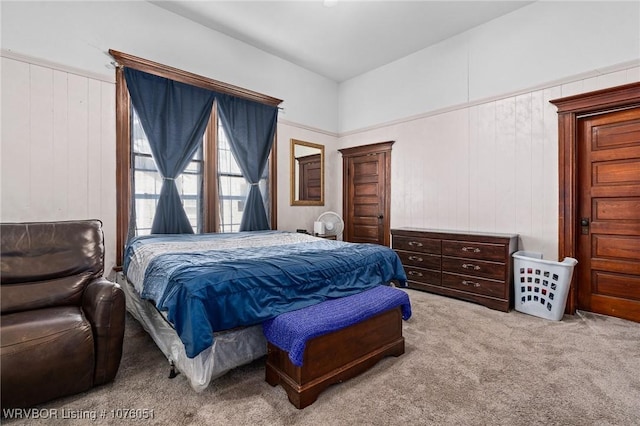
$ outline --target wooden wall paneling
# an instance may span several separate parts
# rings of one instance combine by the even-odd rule
[[[436,200],[438,209],[437,214],[438,227],[442,229],[450,229],[455,227],[456,212],[455,193],[459,188],[456,187],[457,183],[456,175],[459,169],[456,157],[457,146],[460,135],[458,130],[461,126],[460,123],[456,123],[454,128],[452,125],[453,117],[457,116],[458,110],[449,114],[437,115],[433,117],[433,131],[436,136],[434,140],[438,147],[438,151],[433,159],[434,163],[439,176],[434,178],[435,187],[437,191],[437,196]],[[464,164],[464,160],[459,162]]]
[[[392,161],[391,172],[391,180],[393,188],[391,199],[391,225],[392,229],[396,224],[407,223],[409,216],[407,211],[408,201],[408,188],[403,184],[396,184],[401,182],[404,183],[408,172],[401,161],[404,156],[394,155],[391,160]],[[396,143],[398,146],[407,144],[409,140],[399,137]],[[403,152],[405,151],[404,147],[398,151]]]
[[[87,200],[88,183],[87,179],[88,167],[87,163],[88,153],[87,137],[88,133],[88,111],[87,107],[88,97],[88,79],[77,75],[69,74],[68,81],[69,98],[68,103],[69,118],[68,125],[69,129],[68,138],[69,143],[67,154],[69,159],[67,181],[67,190],[69,194],[68,205],[70,218],[86,218],[88,213]]]
[[[106,248],[105,263],[106,271],[114,262],[115,240],[115,103],[113,85],[62,71],[2,57],[2,101],[3,115],[2,138],[2,221],[46,221],[97,218],[103,221]]]
[[[420,207],[428,208],[424,202],[429,188],[429,184],[425,182],[422,189],[417,188],[416,184],[411,177],[413,171],[414,176],[418,173],[422,178],[424,172],[421,168],[419,173],[417,169],[410,169],[417,166],[417,159],[412,157],[409,152],[415,150],[415,157],[421,156],[425,156],[429,149],[430,141],[426,135],[419,133],[419,126],[414,123],[409,123],[408,128],[398,133],[404,137],[398,137],[399,142],[403,146],[398,155],[392,155],[392,165],[391,169],[392,173],[399,172],[399,177],[391,181],[393,188],[391,195],[392,211],[401,210],[399,217],[392,213],[392,220],[397,223],[405,223],[409,220],[425,221],[425,218],[415,213]],[[396,208],[396,190],[402,188],[402,196],[400,200],[402,207]],[[425,157],[424,168],[428,167],[428,161]],[[379,141],[382,136],[374,135]]]
[[[517,168],[515,162],[515,97],[500,100],[496,102],[496,153],[499,158],[495,165],[496,181],[496,202],[494,206],[496,213],[496,227],[499,227],[501,232],[514,232],[515,226],[515,214],[514,205],[517,196],[516,189],[516,176]]]
[[[521,235],[532,236],[533,183],[532,180],[533,173],[532,160],[532,120],[531,94],[529,93],[515,97],[515,138],[513,172],[513,178],[516,182],[515,188],[514,207],[514,215],[515,227],[513,231]]]
[[[420,143],[405,138],[401,143],[405,143],[405,148],[402,152],[402,156],[392,156],[392,162],[398,165],[392,165],[392,173],[397,170],[400,174],[400,178],[396,180],[392,180],[392,186],[399,188],[394,182],[402,182],[401,189],[402,197],[397,197],[395,191],[392,192],[391,197],[392,211],[399,210],[400,217],[392,213],[392,220],[399,220],[401,224],[413,217],[418,220],[423,220],[425,219],[416,217],[414,212],[417,205],[422,203],[414,194],[417,189],[410,176],[411,171],[410,168],[415,166],[415,160],[405,155],[412,149],[409,145],[415,144],[415,148],[418,156],[420,151],[428,142],[424,140]],[[396,206],[397,201],[401,202]]]
[[[451,180],[448,171],[450,166],[448,157],[448,153],[451,149],[452,139],[442,128],[443,124],[439,116],[434,116],[429,118],[429,131],[431,135],[431,148],[429,177],[428,181],[433,189],[434,194],[428,201],[433,204],[434,211],[433,224],[438,228],[447,227],[444,221],[447,211],[444,206],[445,200],[443,194],[451,190]]]
[[[476,105],[469,108],[469,118],[468,127],[469,131],[468,150],[468,175],[469,181],[468,185],[469,191],[469,196],[468,229],[477,229],[478,221],[478,216],[477,211],[480,198],[479,191],[482,184],[477,180],[480,172],[479,161],[479,156],[481,151],[479,148],[479,131],[480,121],[479,117],[480,111],[480,106]]]
[[[397,182],[403,182],[403,186],[405,191],[404,202],[405,206],[404,210],[407,217],[423,223],[431,213],[430,209],[431,207],[425,200],[429,200],[429,194],[433,189],[433,185],[426,179],[421,186],[419,180],[411,177],[413,171],[414,177],[418,169],[420,174],[427,173],[426,169],[431,167],[429,155],[429,152],[433,143],[431,136],[421,133],[416,123],[410,123],[410,130],[402,132],[410,137],[404,140],[407,144],[402,152],[404,154],[399,158],[397,168],[401,170],[403,174],[402,180]],[[395,193],[391,192],[391,203],[395,204]],[[424,216],[418,213],[423,208]],[[396,156],[392,154],[392,161],[394,161]],[[394,180],[392,180],[392,185],[396,186]],[[391,168],[393,173],[394,167]]]
[[[424,184],[426,188],[424,203],[424,211],[425,217],[422,226],[429,227],[440,227],[440,207],[438,202],[440,195],[440,188],[441,182],[444,182],[446,178],[442,174],[442,160],[437,160],[442,153],[444,142],[435,135],[435,127],[433,117],[428,117],[425,129],[429,136],[425,139],[429,141],[425,157],[427,161],[422,173],[425,175]],[[421,170],[419,163],[416,170]],[[419,186],[420,182],[413,183]],[[416,225],[420,226],[419,221]],[[415,223],[412,220],[411,224]]]
[[[469,168],[469,164],[471,160],[469,156],[469,148],[470,138],[469,131],[470,110],[468,108],[460,110],[458,114],[454,114],[453,120],[450,124],[452,128],[457,129],[458,133],[455,146],[454,157],[451,164],[455,164],[456,158],[460,163],[461,167],[451,167],[454,174],[456,184],[452,193],[453,201],[453,206],[455,209],[455,215],[451,215],[455,220],[453,224],[454,229],[461,229],[465,230],[469,229],[469,197],[470,193],[469,184],[469,179],[470,173]]]
[[[69,218],[69,210],[68,201],[70,194],[67,187],[67,177],[69,169],[68,140],[69,121],[68,102],[68,73],[56,70],[53,70],[53,115],[52,132],[54,151],[50,167],[52,178],[56,186],[56,198],[55,202],[51,207],[52,220],[63,220]]]
[[[496,221],[497,185],[496,167],[499,155],[497,151],[496,130],[496,102],[490,102],[478,106],[478,135],[476,152],[471,157],[470,161],[474,164],[477,172],[477,176],[470,176],[476,185],[476,190],[471,192],[477,197],[472,207],[471,215],[476,218],[470,222],[473,230],[481,230],[491,232],[495,232],[497,225]]]
[[[102,151],[101,147],[102,141],[101,132],[102,94],[100,81],[88,79],[87,106],[87,134],[86,138],[87,152],[87,157],[86,161],[87,167],[87,218],[89,219],[102,217],[102,208],[103,190],[102,179],[104,174],[103,165],[101,158]]]
[[[542,251],[545,218],[545,213],[544,198],[550,196],[545,192],[544,179],[545,170],[544,165],[545,132],[544,119],[544,110],[547,103],[544,97],[543,91],[539,90],[532,93],[531,100],[531,190],[532,194],[531,217],[531,227],[530,232],[531,238],[535,243],[538,251]],[[558,211],[554,207],[553,212]]]
[[[404,154],[405,158],[409,156],[412,168],[405,168],[401,163],[400,167],[405,169],[406,177],[411,183],[412,191],[409,195],[408,200],[409,207],[408,211],[412,212],[409,223],[416,223],[417,226],[437,226],[437,214],[438,210],[437,199],[437,194],[439,178],[438,164],[435,159],[439,152],[438,149],[440,143],[434,135],[432,130],[430,117],[420,122],[420,128],[415,130],[419,134],[418,139],[422,141],[419,148],[418,155],[413,156],[411,146]],[[421,192],[420,204],[416,203],[412,198],[412,193]],[[419,169],[421,178],[416,179],[415,174]],[[419,213],[421,209],[423,213]],[[414,174],[412,177],[412,170]]]
[[[105,246],[106,250],[105,261],[105,273],[110,274],[115,263],[116,241],[116,174],[115,119],[115,90],[113,83],[102,82],[101,87],[101,138],[100,149],[101,147],[100,159],[102,167],[102,181],[101,194],[102,198],[101,211],[101,218],[103,222],[103,228],[105,236]]]
[[[557,234],[559,224],[558,222],[559,218],[558,214],[559,208],[558,199],[559,199],[558,176],[559,171],[558,166],[558,121],[556,109],[554,106],[546,101],[557,98],[561,95],[561,86],[544,89],[543,96],[545,100],[544,117],[544,125],[543,168],[544,172],[543,177],[543,184],[545,191],[542,201],[544,209],[545,218],[543,222],[543,231],[544,241],[540,251],[546,253],[545,258],[549,260],[558,260],[558,247],[557,240],[549,237]]]
[[[29,213],[29,190],[31,177],[28,157],[30,152],[30,138],[27,130],[30,126],[30,98],[29,94],[30,82],[30,65],[18,61],[2,58],[2,137],[1,153],[2,157],[1,169],[2,177],[2,221],[15,221]]]
[[[468,118],[465,110],[458,110],[449,114],[436,116],[438,117],[440,132],[439,140],[444,141],[449,140],[443,145],[448,145],[448,149],[445,149],[444,157],[445,161],[441,163],[441,167],[448,183],[440,188],[440,193],[439,212],[441,225],[443,229],[459,229],[457,209],[457,199],[458,193],[466,193],[467,181],[461,186],[460,176],[468,173],[467,166],[466,153],[461,153],[461,147],[468,136]],[[464,166],[458,167],[458,162]]]
[[[30,80],[29,85],[30,108],[29,115],[30,126],[29,137],[30,141],[28,155],[25,159],[30,170],[31,177],[28,190],[30,211],[27,216],[30,220],[36,217],[47,217],[52,206],[55,202],[56,185],[49,175],[54,151],[52,132],[53,118],[53,73],[51,69],[30,64],[29,76]]]
[[[445,159],[445,149],[449,149],[449,140],[443,142],[442,135],[435,117],[429,117],[426,129],[429,134],[429,149],[427,167],[424,171],[426,175],[425,183],[427,183],[429,191],[426,195],[427,205],[428,206],[425,210],[429,215],[425,226],[438,228],[442,226],[441,205],[442,202],[441,197],[442,187],[447,185],[447,178],[444,172],[446,170]],[[419,181],[414,184],[419,185]],[[417,167],[421,167],[418,163]]]

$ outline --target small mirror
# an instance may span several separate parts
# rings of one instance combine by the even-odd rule
[[[290,148],[291,156],[291,205],[318,206],[324,206],[324,145],[292,139]]]

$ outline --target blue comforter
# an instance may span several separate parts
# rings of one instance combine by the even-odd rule
[[[275,246],[204,250],[197,252],[179,252],[160,254],[150,261],[145,271],[142,298],[152,300],[160,310],[167,311],[167,316],[184,344],[188,357],[194,357],[213,343],[213,332],[257,324],[286,312],[299,309],[331,299],[347,296],[396,280],[403,286],[406,281],[406,276],[397,254],[388,247],[371,244],[357,244],[313,238],[308,241]],[[232,234],[181,235],[134,238],[127,247],[124,268],[125,274],[135,250],[147,244],[175,239],[189,239],[243,238],[245,233]],[[281,231],[264,231],[275,234]]]

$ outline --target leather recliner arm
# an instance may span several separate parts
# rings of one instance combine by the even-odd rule
[[[90,282],[85,289],[83,296],[82,308],[85,315],[91,324],[94,336],[95,360],[94,385],[106,383],[114,379],[121,359],[125,325],[125,300],[124,293],[119,285],[101,277]]]

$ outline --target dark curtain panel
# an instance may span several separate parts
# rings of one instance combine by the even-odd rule
[[[153,75],[133,69],[125,68],[124,72],[133,105],[140,118],[144,130],[148,138],[154,160],[163,179],[161,190],[151,232],[155,234],[178,233],[194,233],[183,207],[176,185],[174,181],[184,170],[194,155],[200,144],[210,116],[215,94],[214,92]]]
[[[247,198],[239,231],[254,231],[271,229],[269,223],[258,184],[265,168],[272,147],[277,121],[278,108],[227,95],[217,95],[219,115],[230,142],[230,148],[245,178],[251,185]]]

